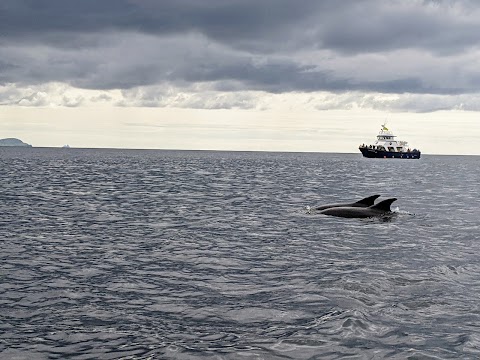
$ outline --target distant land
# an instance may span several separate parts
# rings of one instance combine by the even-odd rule
[[[28,147],[32,147],[32,145],[25,143],[22,141],[16,138],[7,138],[3,139],[0,139],[0,146],[17,146]]]

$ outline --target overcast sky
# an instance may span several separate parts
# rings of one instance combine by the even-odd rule
[[[295,147],[286,133],[299,135],[300,123],[322,135],[322,129],[339,129],[334,138],[340,141],[343,129],[370,130],[372,139],[386,117],[407,135],[423,140],[416,132],[431,129],[434,123],[443,128],[435,130],[437,144],[454,126],[468,126],[471,134],[480,135],[478,113],[480,109],[480,5],[477,1],[391,0],[204,0],[0,0],[0,138],[22,133],[26,140],[42,146],[62,145],[53,143],[55,130],[62,142],[74,141],[77,146],[109,146],[128,143],[128,147],[189,148],[185,141],[194,127],[204,135],[205,145],[197,138],[197,148],[213,148],[327,151],[314,145],[315,137],[302,144],[301,137],[295,137]],[[480,154],[480,147],[474,139],[460,153]],[[101,139],[93,136],[99,123],[110,123]],[[122,137],[123,133],[134,134],[136,141]],[[285,126],[289,123],[284,137],[278,134]],[[84,140],[72,137],[71,133],[82,135]],[[225,145],[225,134],[230,134],[231,140]],[[352,152],[358,146],[354,146],[341,152]],[[432,146],[432,153],[443,153]],[[86,141],[88,134],[97,140]],[[224,132],[218,140],[218,129]]]

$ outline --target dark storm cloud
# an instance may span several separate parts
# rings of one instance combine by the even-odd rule
[[[207,0],[0,0],[0,84],[13,83],[22,85],[39,84],[55,81],[89,89],[125,89],[158,84],[170,83],[180,87],[198,83],[211,83],[213,89],[228,89],[231,83],[238,90],[262,90],[274,93],[321,90],[334,92],[357,91],[389,93],[449,94],[474,93],[479,91],[480,70],[469,65],[479,51],[480,12],[476,3],[471,1],[370,0],[298,0]],[[363,56],[375,54],[376,64],[370,59]],[[415,52],[426,55],[420,59]]]
[[[309,47],[315,46],[341,50],[347,52],[360,52],[412,46],[444,51],[460,47],[477,46],[480,23],[468,17],[475,8],[470,1],[416,1],[346,0],[342,1],[326,0],[322,1],[312,0],[210,0],[206,1],[188,0],[29,0],[2,0],[0,7],[0,33],[14,38],[33,39],[43,38],[68,46],[72,39],[70,35],[77,33],[92,33],[106,31],[136,31],[158,35],[198,31],[210,38],[230,45],[272,52],[275,47],[282,47],[286,44]],[[269,43],[275,40],[281,43]]]
[[[368,81],[358,83],[353,79],[337,79],[328,71],[322,71],[312,66],[302,66],[292,63],[272,63],[259,66],[247,64],[236,64],[232,66],[213,66],[191,69],[182,74],[187,82],[199,82],[229,80],[237,80],[245,83],[249,89],[264,90],[274,93],[297,91],[311,91],[322,90],[334,92],[340,92],[346,89],[354,91],[359,90],[376,91],[388,93],[402,93],[414,88],[420,93],[428,93],[429,89],[423,87],[420,79],[408,78],[399,80],[381,81],[376,82]],[[448,92],[452,89],[446,89],[441,92]]]
[[[223,39],[227,41],[234,39],[249,39],[255,36],[264,36],[269,33],[275,34],[278,29],[300,21],[313,10],[320,7],[315,0],[303,1],[299,4],[286,0],[267,0],[263,1],[241,0],[211,0],[207,1],[185,0],[81,0],[3,0],[0,9],[3,14],[0,31],[15,37],[34,37],[57,32],[93,32],[111,30],[137,31],[160,35],[193,31],[199,31],[215,39]]]

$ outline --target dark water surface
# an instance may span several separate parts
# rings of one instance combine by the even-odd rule
[[[363,159],[361,155],[317,154],[0,148],[0,359],[436,359],[480,359],[480,282],[479,157],[424,155],[421,160]],[[322,216],[310,210],[315,205],[356,199],[377,193],[385,197],[397,197],[395,216],[379,219],[345,219]]]

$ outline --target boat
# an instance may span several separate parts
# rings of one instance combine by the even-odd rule
[[[370,145],[363,144],[358,147],[363,156],[369,158],[390,158],[413,159],[420,159],[421,153],[419,149],[411,149],[406,141],[400,141],[395,139],[396,137],[391,130],[387,129],[385,122],[378,134],[376,141]]]

